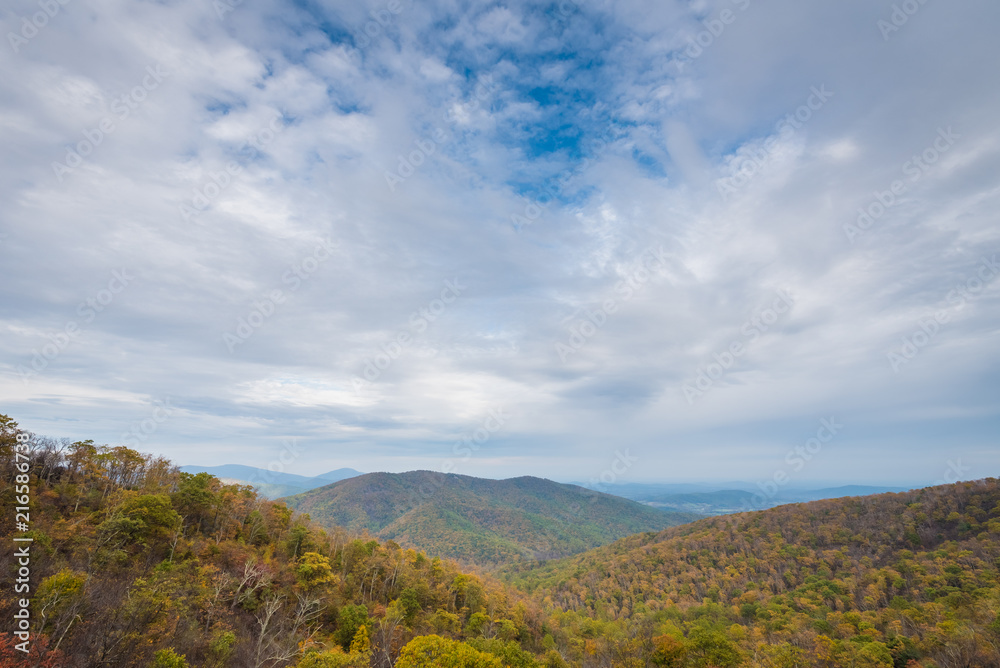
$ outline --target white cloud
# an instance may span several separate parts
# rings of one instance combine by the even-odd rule
[[[223,20],[194,0],[168,4],[103,2],[61,14],[20,52],[0,54],[0,132],[4,137],[2,238],[5,411],[41,433],[113,441],[151,400],[169,395],[184,410],[146,445],[189,460],[204,451],[230,452],[237,440],[265,460],[277,437],[300,435],[325,462],[338,455],[365,469],[357,452],[431,466],[494,405],[510,407],[511,424],[470,471],[592,478],[622,442],[643,451],[649,478],[697,444],[678,477],[736,478],[765,444],[796,442],[814,417],[834,411],[854,426],[844,443],[886,442],[881,462],[908,458],[907,476],[935,478],[943,450],[934,430],[914,430],[917,420],[958,433],[948,446],[977,453],[996,416],[996,283],[987,288],[897,375],[885,355],[925,314],[948,306],[948,292],[997,250],[998,76],[990,64],[996,8],[929,6],[888,46],[873,27],[879,9],[858,1],[830,7],[752,4],[696,59],[680,64],[676,50],[710,16],[733,3],[603,2],[555,18],[518,3],[460,8],[447,2],[409,5],[364,48],[338,38],[358,28],[376,5],[304,9],[280,2],[242,5]],[[137,278],[29,385],[15,373],[120,267]],[[795,296],[792,312],[749,344],[747,354],[691,407],[680,388],[733,342],[780,288]],[[414,339],[378,382],[358,393],[350,379],[456,276],[469,288]],[[843,231],[904,169],[948,125],[962,136],[854,244]],[[170,74],[61,183],[52,170],[157,63]],[[554,348],[576,321],[612,297],[620,306],[565,365]],[[286,301],[231,354],[222,339],[264,293],[281,289]],[[663,247],[670,267],[624,300],[619,283],[632,276],[643,249]],[[539,186],[570,169],[574,175],[531,224],[515,232],[510,218],[542,195]],[[199,215],[185,220],[178,210],[235,159],[242,168]],[[776,129],[822,84],[835,94],[790,133]],[[327,237],[339,250],[295,286],[287,277]],[[240,150],[280,114],[282,130],[255,151]],[[414,171],[392,192],[384,174],[400,168],[401,155]],[[24,2],[2,20],[5,34],[33,4]],[[853,474],[847,458],[830,461],[830,476]],[[588,143],[611,129],[618,138],[599,151]],[[739,185],[723,199],[717,181],[739,176]],[[930,45],[963,30],[947,54]],[[477,102],[476,78],[487,73],[494,81]],[[731,466],[717,452],[744,452]],[[978,473],[995,473],[981,456]]]

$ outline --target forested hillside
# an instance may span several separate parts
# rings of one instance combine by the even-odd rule
[[[397,474],[377,473],[363,475],[284,499],[289,506],[306,513],[322,526],[342,526],[357,530],[367,529],[382,539],[389,539],[444,557],[484,565],[559,557],[581,552],[638,532],[656,531],[700,518],[697,514],[660,511],[635,502],[579,487],[528,476],[506,480],[494,480],[424,471]]]
[[[0,620],[0,667],[94,668],[273,667],[328,668],[334,666],[389,668],[412,639],[425,635],[406,650],[411,657],[428,651],[474,657],[483,666],[499,665],[495,654],[517,656],[534,666],[535,655],[522,651],[519,642],[541,652],[541,620],[534,605],[493,580],[460,571],[454,563],[342,531],[323,531],[281,504],[261,498],[248,486],[226,486],[210,475],[180,473],[170,462],[123,447],[98,446],[88,440],[69,443],[31,437],[29,473],[18,473],[13,452],[16,422],[0,415],[0,505],[5,509],[0,550]],[[29,475],[31,532],[16,535],[31,537],[32,655],[27,658],[14,649],[11,621],[15,608],[12,528],[16,475]]]
[[[654,533],[639,534],[567,559],[508,566],[507,584],[428,554],[343,529],[321,529],[280,503],[263,499],[247,486],[224,485],[211,475],[181,473],[165,459],[86,441],[58,442],[27,434],[27,472],[18,471],[13,453],[17,424],[0,415],[0,501],[6,511],[21,503],[18,475],[28,475],[30,518],[31,556],[32,655],[16,651],[10,621],[16,608],[13,512],[5,515],[0,539],[0,661],[5,668],[425,668],[997,668],[1000,659],[1000,481],[990,480],[881,496],[824,501],[708,519]]]
[[[1000,665],[1000,481],[992,479],[904,493],[821,501],[705,520],[653,534],[634,536],[585,554],[535,567],[510,567],[509,579],[546,606],[554,640],[569,655],[611,666],[623,656],[646,655],[661,666],[856,666],[875,667],[936,666],[951,668]]]

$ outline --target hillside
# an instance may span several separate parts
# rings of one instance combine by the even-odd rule
[[[1000,662],[1000,481],[988,480],[882,496],[825,501],[702,520],[656,533],[639,534],[573,557],[531,565],[524,562],[507,567],[506,584],[387,540],[380,543],[339,528],[326,531],[244,486],[224,485],[212,475],[179,472],[167,459],[79,440],[69,445],[23,432],[12,419],[0,414],[0,504],[11,509],[28,493],[30,531],[5,523],[0,530],[0,617],[11,621],[21,604],[14,591],[14,538],[30,538],[30,571],[31,655],[18,652],[10,623],[0,630],[0,666],[15,668],[418,668],[434,666],[502,668],[996,668]],[[494,499],[517,500],[526,490],[544,506],[562,502],[567,491],[539,479],[519,478],[495,491]],[[370,510],[378,516],[378,488],[371,485]]]
[[[930,666],[1000,666],[1000,480],[990,480],[866,497],[819,501],[703,520],[654,534],[636,535],[577,556],[540,565],[514,565],[505,570],[508,580],[546,606],[561,629],[552,633],[571,645],[583,628],[609,639],[593,647],[595,653],[621,653],[644,628],[654,622],[662,651],[676,658],[661,665],[702,665],[691,658],[712,653],[712,666],[750,666],[749,656],[772,656],[771,666],[868,666],[880,668]]]
[[[656,531],[701,517],[690,513],[668,513],[624,499],[542,479],[523,477],[500,481],[423,471],[398,474],[376,473],[363,475],[284,499],[289,506],[308,515],[322,526],[343,526],[353,530],[364,529],[381,538],[390,539],[444,557],[487,565],[526,559],[552,558],[580,552],[638,532]]]
[[[250,486],[224,485],[209,473],[187,474],[162,458],[82,440],[68,445],[23,432],[11,418],[0,414],[0,506],[12,510],[26,493],[30,507],[30,531],[15,531],[12,511],[0,530],[0,662],[2,668],[281,668],[386,668],[429,645],[476,659],[483,668],[500,668],[500,655],[526,668],[541,668],[541,619],[530,601],[494,580],[464,572],[455,564],[386,542],[363,540],[341,530],[326,531],[293,516],[285,505],[260,498]],[[15,594],[16,566],[15,548],[29,550],[30,587]],[[30,601],[31,637],[26,641],[13,635],[21,599]],[[16,648],[27,641],[30,654]]]

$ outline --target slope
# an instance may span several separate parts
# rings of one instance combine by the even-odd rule
[[[911,660],[933,659],[935,666],[1000,666],[1000,480],[989,480],[872,496],[825,500],[703,520],[661,532],[639,535],[569,558],[537,565],[515,564],[502,571],[507,579],[552,611],[561,611],[558,622],[567,636],[585,629],[610,636],[615,633],[594,624],[599,622],[632,629],[633,634],[655,622],[671,652],[715,652],[714,665],[739,665],[765,637],[769,652],[782,645],[785,657],[769,665],[904,667]]]
[[[289,506],[308,515],[323,526],[342,526],[355,530],[365,529],[382,538],[391,539],[440,556],[483,564],[498,564],[524,559],[550,558],[577,553],[637,532],[659,530],[701,517],[690,513],[668,513],[624,499],[534,477],[494,480],[422,471],[398,474],[382,473],[366,474],[284,499]]]

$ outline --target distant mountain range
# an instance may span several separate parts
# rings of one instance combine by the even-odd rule
[[[356,476],[363,474],[351,468],[341,468],[313,477],[309,477],[257,468],[249,466],[232,464],[216,466],[180,466],[180,472],[193,473],[206,472],[223,480],[251,484],[262,496],[271,499],[297,494]]]
[[[507,563],[524,559],[544,559],[575,554],[631,534],[655,531],[701,518],[699,514],[663,511],[623,498],[534,477],[493,480],[424,471],[401,473],[369,473],[283,499],[291,507],[310,516],[319,525],[368,531],[382,539],[421,549],[433,555],[486,565]]]
[[[633,500],[659,509],[715,515],[729,514],[751,510],[760,510],[788,504],[827,499],[909,491],[908,487],[850,485],[817,489],[779,489],[773,495],[764,493],[759,486],[748,483],[732,482],[722,489],[698,484],[672,484],[638,483],[587,486],[594,489]]]

